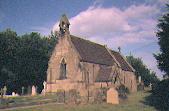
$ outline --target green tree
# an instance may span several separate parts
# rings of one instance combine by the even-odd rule
[[[156,54],[155,55],[156,61],[157,59],[159,69],[164,72],[168,75],[169,75],[169,5],[167,5],[167,10],[168,12],[163,15],[159,20],[159,22],[157,26],[158,28],[157,36],[158,38],[158,43],[160,47],[160,53]]]
[[[15,32],[10,29],[6,29],[5,31],[1,32],[0,33],[0,88],[4,87],[5,85],[9,86],[9,82],[10,83],[15,80],[13,80],[16,73],[15,67],[16,65],[16,53],[18,46],[18,40],[16,32]]]
[[[158,79],[155,72],[151,71],[146,66],[143,62],[141,58],[135,58],[132,56],[127,56],[127,60],[132,66],[135,70],[137,72],[135,72],[137,79],[140,75],[141,76],[143,81],[146,86],[148,86],[151,82],[152,84],[158,82]]]
[[[46,73],[49,59],[56,43],[57,43],[57,37],[55,33],[51,33],[51,36],[48,37],[42,36],[38,33],[33,32],[28,34],[25,34],[21,36],[17,36],[16,32],[12,31],[8,29],[0,33],[0,88],[2,88],[6,85],[8,90],[8,94],[14,91],[21,94],[21,90],[22,86],[26,87],[34,85],[36,85],[38,88],[39,93],[43,88],[43,81],[46,80]]]
[[[160,47],[160,53],[154,55],[158,63],[158,67],[161,71],[165,72],[165,74],[169,76],[169,5],[165,5],[167,6],[167,11],[159,20],[158,26],[157,24],[158,29],[157,33],[158,43]],[[153,89],[152,93],[147,100],[154,106],[161,111],[169,111],[169,79],[165,79],[165,80],[160,81]]]
[[[42,36],[38,33],[35,33],[33,32],[29,34],[26,34],[20,37],[20,46],[18,54],[19,63],[18,67],[19,73],[18,80],[23,82],[20,85],[20,90],[22,86],[28,87],[29,86],[35,85],[38,86],[38,90],[39,92],[42,90],[43,86],[43,81],[46,80],[46,74],[48,63],[49,58],[49,54],[50,42],[47,37],[40,37]]]

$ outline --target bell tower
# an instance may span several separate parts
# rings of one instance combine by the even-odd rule
[[[68,19],[65,14],[63,14],[60,20],[59,26],[60,30],[59,29],[61,36],[65,36],[63,35],[68,34],[70,33],[69,30],[69,26],[70,24]]]

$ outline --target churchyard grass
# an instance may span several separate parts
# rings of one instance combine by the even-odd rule
[[[6,102],[7,103],[1,104],[0,103],[0,108],[15,107],[17,106],[18,107],[22,106],[35,105],[49,103],[58,101],[57,100],[57,96],[53,94],[53,96],[51,93],[50,95],[42,96],[44,95],[29,96],[21,96],[13,97],[5,98]]]
[[[128,96],[128,100],[123,101],[121,104],[117,105],[105,104],[107,103],[99,104],[90,104],[76,105],[56,104],[52,104],[37,106],[30,108],[15,109],[11,111],[156,111],[156,109],[155,108],[148,105],[145,105],[144,102],[145,97],[150,95],[150,93],[146,91],[142,91],[140,92],[139,92],[132,94]]]

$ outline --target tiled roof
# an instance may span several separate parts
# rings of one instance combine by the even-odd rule
[[[71,35],[71,40],[73,44],[77,50],[81,57],[82,61],[87,62],[89,62],[99,64],[112,66],[115,62],[112,57],[109,53],[105,47],[105,46],[92,42],[91,41],[76,37]]]
[[[96,78],[96,82],[107,82],[111,81],[112,78],[110,77],[111,75],[112,68],[111,67],[107,67],[101,66],[99,70],[99,72]]]
[[[133,70],[132,68],[123,57],[121,54],[115,51],[107,49],[105,46],[92,42],[91,41],[76,37],[72,35],[70,36],[71,40],[71,41],[76,49],[80,55],[81,59],[81,61],[86,62],[95,63],[97,64],[111,66],[118,62],[118,65],[119,63],[123,71],[129,71],[133,72]],[[96,82],[106,82],[111,81],[111,77],[110,77],[112,69],[110,67],[106,67],[100,66],[99,72],[96,78]]]
[[[111,50],[112,56],[113,54],[115,58],[119,63],[122,69],[122,70],[129,71],[133,72],[132,68],[130,67],[126,60],[124,60],[124,59],[120,53],[115,51]]]

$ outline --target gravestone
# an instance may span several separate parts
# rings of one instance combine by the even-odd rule
[[[35,96],[36,94],[36,88],[33,84],[32,89],[32,94],[30,95]]]
[[[45,95],[46,93],[46,82],[44,80],[43,84],[44,88],[42,91],[42,94]]]
[[[29,95],[33,94],[32,93],[32,87],[30,86],[28,86],[27,93]]]
[[[19,96],[18,92],[17,94],[16,92],[15,96]]]
[[[150,83],[149,86],[149,88],[153,89],[152,88],[152,83]]]
[[[5,86],[4,85],[3,92],[4,97],[5,96],[7,91],[7,87]]]
[[[43,82],[44,90],[46,93],[46,82],[45,81]]]
[[[12,93],[13,98],[14,97],[19,96],[17,93],[13,92]]]
[[[24,91],[25,89],[23,86],[22,89],[21,95],[24,95]]]
[[[113,89],[115,88],[110,88],[107,92],[107,103],[114,104],[119,104],[119,99],[117,90]]]
[[[15,92],[12,92],[12,96],[15,96]]]
[[[138,77],[138,82],[141,83],[141,76]]]
[[[3,98],[3,89],[1,87],[0,94],[0,98]]]

